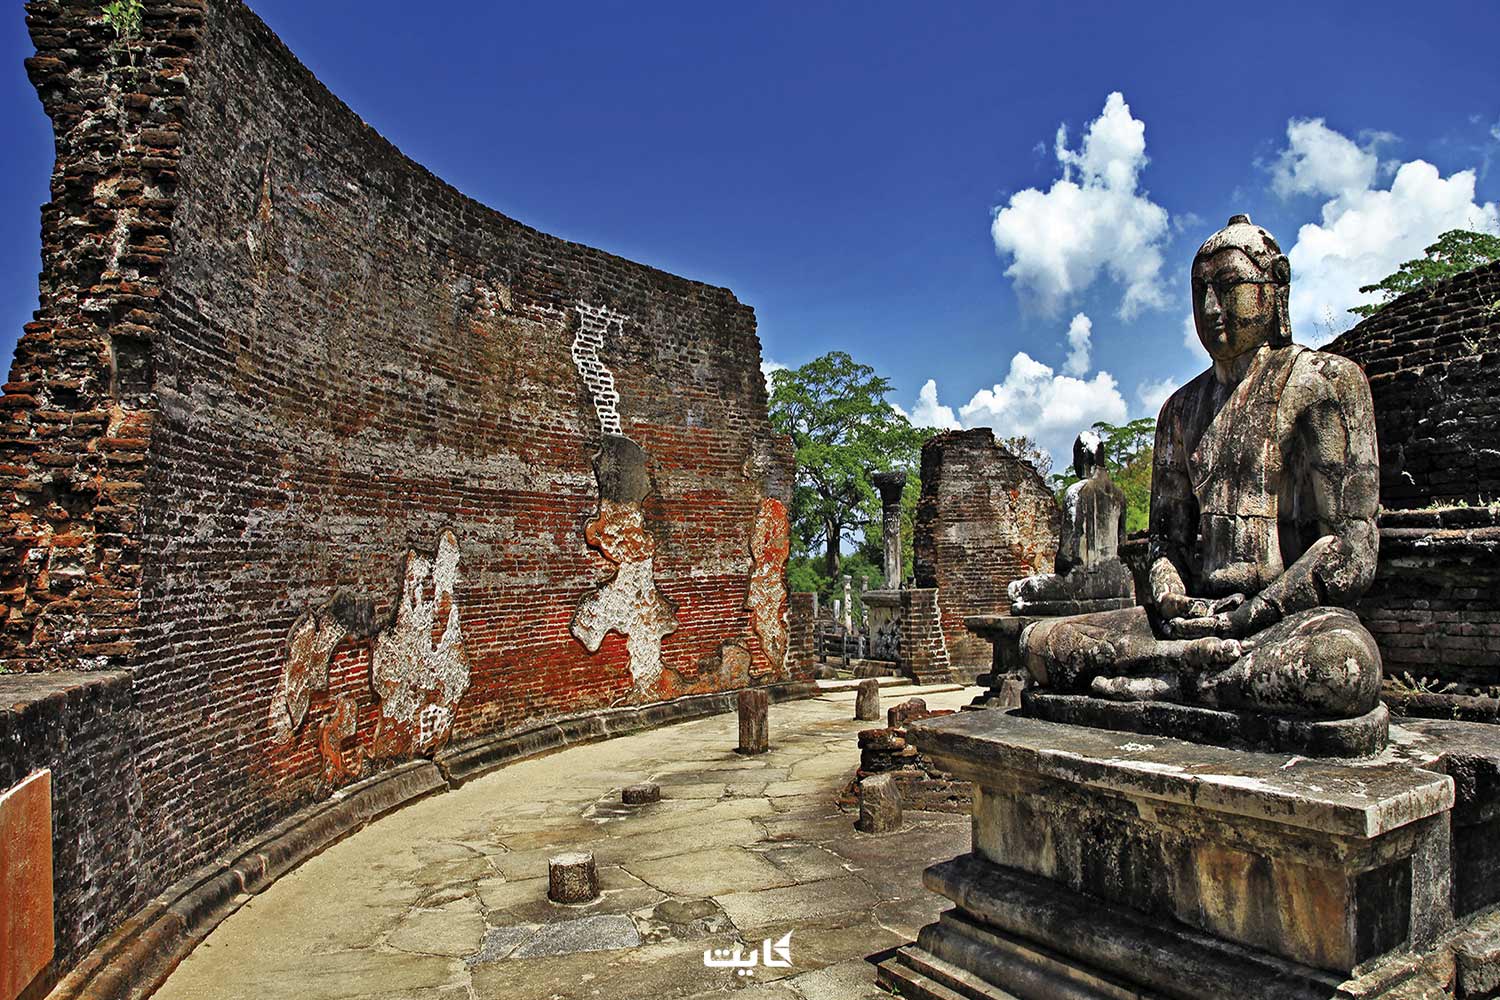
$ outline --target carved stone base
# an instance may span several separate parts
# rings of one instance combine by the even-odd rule
[[[1237,712],[1166,702],[1121,702],[1084,695],[1061,694],[1034,687],[1021,693],[1021,713],[1027,717],[1100,729],[1171,737],[1218,746],[1320,757],[1355,758],[1379,753],[1387,744],[1390,714],[1383,704],[1364,715],[1351,719],[1321,720],[1254,712]]]
[[[928,868],[926,885],[955,904],[908,946],[882,962],[877,981],[904,997],[978,1000],[1279,998],[1387,1000],[1451,996],[1453,969],[1471,955],[1470,981],[1479,985],[1500,974],[1500,949],[1489,945],[1497,915],[1480,894],[1466,903],[1483,907],[1472,918],[1455,920],[1456,885],[1486,880],[1494,871],[1490,801],[1500,781],[1500,730],[1458,723],[1393,732],[1390,748],[1373,758],[1347,760],[1252,752],[1054,723],[993,710],[911,722],[906,738],[939,765],[975,783],[973,853]]]

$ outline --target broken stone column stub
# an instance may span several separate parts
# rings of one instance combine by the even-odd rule
[[[574,905],[590,902],[599,897],[599,885],[594,856],[589,852],[578,851],[559,854],[548,859],[548,898],[554,902]]]
[[[870,721],[878,720],[880,715],[880,705],[879,682],[874,678],[867,678],[859,683],[857,690],[855,706],[855,720]]]
[[[625,787],[622,791],[622,803],[627,805],[646,804],[660,801],[661,795],[659,786],[651,782],[644,782]]]
[[[740,754],[753,755],[767,752],[769,748],[768,725],[769,694],[763,689],[747,689],[739,692],[737,697],[739,732],[739,745],[734,749]]]
[[[892,775],[888,774],[866,776],[859,782],[859,817],[855,825],[857,830],[867,833],[886,833],[899,830],[902,825],[902,801],[900,789]]]

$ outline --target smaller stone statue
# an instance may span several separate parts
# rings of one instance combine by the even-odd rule
[[[1085,431],[1074,441],[1073,468],[1080,479],[1066,490],[1055,573],[1034,575],[1013,581],[1008,589],[1013,614],[1033,616],[1067,615],[1131,607],[1136,602],[1133,577],[1118,555],[1125,536],[1126,499],[1122,491],[1111,481],[1106,464],[1104,442],[1094,433]]]

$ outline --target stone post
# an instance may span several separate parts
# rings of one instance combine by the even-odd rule
[[[871,481],[880,493],[882,505],[882,533],[884,549],[884,570],[886,578],[886,589],[900,589],[903,569],[901,562],[902,551],[901,536],[901,502],[906,480],[906,472],[876,472],[871,475]]]
[[[855,720],[868,721],[878,720],[880,715],[880,698],[878,681],[874,677],[861,680],[857,689]]]
[[[768,749],[768,717],[769,695],[764,689],[745,689],[738,692],[739,745],[735,748],[738,753],[746,755],[765,753]]]
[[[575,904],[590,902],[599,896],[597,872],[592,853],[579,851],[560,854],[549,858],[549,880],[548,897],[556,903]]]
[[[899,830],[902,824],[902,804],[900,791],[891,774],[869,775],[859,782],[859,817],[855,825],[857,830],[867,833],[884,833]]]
[[[842,624],[846,632],[852,630],[852,576],[845,574],[843,578]]]

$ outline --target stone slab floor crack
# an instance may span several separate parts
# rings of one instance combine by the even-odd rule
[[[771,751],[748,759],[735,753],[737,719],[731,713],[574,748],[506,767],[455,791],[418,802],[366,828],[306,862],[231,915],[180,965],[157,994],[159,1000],[538,1000],[737,997],[746,1000],[881,1000],[866,955],[908,942],[941,911],[944,901],[921,886],[923,868],[969,850],[969,817],[908,811],[902,831],[880,835],[859,834],[835,801],[858,765],[857,732],[872,725],[853,720],[853,691],[829,691],[817,698],[771,706]],[[547,901],[547,858],[570,848],[591,850],[599,867],[602,898],[586,906],[563,906]],[[751,977],[704,966],[704,949],[755,947],[790,931],[793,965],[788,969],[755,969]],[[957,708],[972,699],[976,689],[883,687],[883,708],[916,694],[934,708]],[[646,779],[661,785],[661,803],[622,806],[620,788]]]

